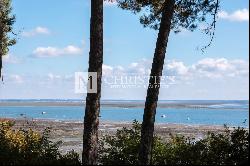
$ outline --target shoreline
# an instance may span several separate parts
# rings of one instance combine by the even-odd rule
[[[163,102],[165,101],[159,101],[158,104],[158,108],[184,108],[201,109],[205,108],[210,109],[248,109],[249,111],[249,106],[242,108],[238,108],[236,103],[227,105],[227,101],[209,101],[205,100],[195,101],[197,100],[191,101],[187,101],[183,100],[185,101],[169,101]],[[68,107],[66,106],[74,107],[85,106],[85,101],[5,101],[1,101],[0,99],[0,106],[11,107],[55,107]],[[145,102],[146,101],[102,101],[101,103],[101,107],[122,108],[144,108]],[[245,100],[240,101],[245,103],[243,104],[249,105],[249,101]],[[235,101],[229,101],[232,102],[237,102]]]

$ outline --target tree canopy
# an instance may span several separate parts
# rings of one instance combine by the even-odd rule
[[[136,14],[140,14],[140,23],[145,27],[149,27],[159,31],[157,40],[156,45],[154,57],[152,65],[149,83],[145,105],[143,119],[141,135],[141,139],[139,156],[139,160],[141,165],[151,165],[152,163],[153,138],[155,118],[160,86],[152,86],[156,82],[160,85],[160,79],[163,70],[166,51],[169,35],[171,30],[177,33],[185,29],[191,31],[193,31],[198,28],[201,23],[207,22],[207,20],[211,21],[205,29],[204,29],[207,35],[208,33],[211,37],[209,44],[201,49],[202,51],[209,46],[213,40],[215,32],[216,18],[218,10],[219,4],[219,0],[117,0],[119,7],[125,10],[129,10]]]
[[[175,0],[174,14],[172,19],[171,26],[171,30],[176,33],[180,32],[185,29],[191,31],[193,31],[198,28],[200,23],[204,23],[207,25],[203,29],[205,33],[211,36],[211,39],[208,45],[203,48],[203,49],[211,45],[211,43],[214,37],[216,21],[216,17],[219,9],[219,0]],[[119,7],[125,10],[129,10],[136,14],[140,14],[140,23],[145,27],[149,27],[157,30],[159,29],[162,16],[162,12],[164,8],[164,2],[167,0],[117,0]]]
[[[198,26],[199,23],[203,22],[207,22],[208,18],[208,15],[212,16],[212,23],[209,25],[214,24],[214,18],[218,11],[218,7],[219,1],[217,0],[176,0],[175,5],[175,10],[174,15],[172,20],[171,29],[175,32],[180,32],[183,28],[187,29],[191,31],[195,30]],[[155,29],[159,29],[163,9],[165,0],[117,0],[119,7],[126,10],[130,10],[136,14],[141,13],[140,21],[145,27],[149,27]]]
[[[16,39],[11,37],[14,35],[15,35],[13,31],[13,25],[15,21],[15,16],[11,14],[12,10],[11,4],[11,0],[0,0],[0,78],[1,76],[2,60],[2,56],[6,55],[7,54],[9,50],[9,46],[14,46],[12,45],[16,44]]]

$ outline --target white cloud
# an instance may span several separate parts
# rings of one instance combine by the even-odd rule
[[[22,77],[20,75],[14,74],[15,75],[10,75],[9,77],[11,82],[18,83],[19,84],[24,82]]]
[[[82,48],[76,46],[70,45],[64,48],[50,47],[51,46],[47,47],[39,47],[34,50],[33,53],[34,56],[40,58],[49,57],[53,57],[67,55],[80,55],[82,52]]]
[[[207,78],[212,79],[228,77],[238,77],[236,76],[245,77],[249,74],[249,62],[244,60],[229,60],[225,58],[205,58],[193,64],[189,65],[185,65],[183,62],[174,60],[167,61],[164,67],[163,75],[168,76],[176,76],[180,78],[190,79],[199,78]],[[123,75],[128,74],[149,75],[150,73],[152,61],[145,59],[139,62],[134,62],[127,66],[129,67],[111,66],[103,65],[103,75],[108,76],[116,74]]]
[[[112,73],[113,71],[113,67],[103,64],[102,69],[103,75],[108,75]]]
[[[163,100],[190,99],[211,99],[215,100],[218,99],[222,100],[231,99],[233,100],[238,99],[248,99],[249,93],[248,94],[249,86],[249,61],[241,59],[232,60],[225,58],[204,58],[192,64],[186,64],[182,61],[174,60],[166,61],[164,68],[163,75],[173,75],[177,77],[174,81],[166,80],[166,83],[175,83],[173,84],[169,84],[169,87],[163,86],[161,88],[159,99]],[[74,93],[74,73],[70,73],[70,75],[65,75],[58,73],[53,73],[53,71],[42,75],[28,75],[8,74],[4,79],[4,85],[0,86],[0,98],[79,98],[83,97]],[[150,71],[153,61],[144,59],[140,61],[131,63],[130,65],[122,66],[103,65],[103,74],[104,78],[103,83],[103,91],[102,95],[104,99],[119,99],[144,100],[147,92],[147,86],[135,88],[112,88],[109,86],[105,86],[105,76],[107,84],[111,80],[106,76],[113,76],[113,74],[117,76],[135,74],[145,76],[149,76],[148,71]],[[149,83],[145,80],[145,84]],[[65,88],[65,91],[60,90]]]
[[[34,30],[38,33],[41,34],[48,34],[51,32],[45,27],[38,27]]]
[[[128,71],[126,72],[137,74],[145,75],[149,75],[150,73],[151,66],[152,62],[151,61],[146,59],[143,59],[139,62],[134,62],[130,64],[126,70]]]
[[[185,66],[183,62],[173,61],[170,62],[165,65],[166,67],[166,69],[165,69],[169,76],[170,75],[184,75],[188,73],[188,67]]]
[[[48,75],[48,79],[52,81],[56,79],[60,79],[63,78],[59,75],[56,75],[52,73],[49,73]]]
[[[81,54],[82,50],[81,48],[71,45],[68,46],[63,49],[64,54],[78,55]]]
[[[36,26],[36,28],[29,31],[26,31],[22,33],[22,36],[27,37],[33,37],[39,35],[49,35],[51,33],[49,29],[45,27],[38,26],[37,28]]]
[[[40,47],[36,48],[33,52],[33,54],[37,56],[38,57],[46,57],[53,56],[57,56],[61,53],[58,52],[60,52],[58,48],[52,47]]]
[[[249,62],[242,60],[229,60],[225,58],[221,58],[215,59],[211,58],[207,58],[199,61],[190,68],[190,72],[191,72],[197,76],[200,77],[219,78],[226,77],[245,76],[248,74],[249,66]]]
[[[49,79],[53,80],[54,79],[54,75],[51,73],[49,73],[48,76]]]
[[[222,11],[218,13],[218,16],[219,18],[231,21],[239,21],[237,22],[249,21],[249,9],[242,9],[238,10],[233,12],[234,13],[229,13],[225,11]]]
[[[112,6],[117,5],[117,1],[115,0],[105,0],[104,2],[104,6]]]
[[[181,61],[173,60],[166,61],[163,72],[163,76],[175,76],[173,77],[164,77],[162,81],[161,92],[159,98],[164,99],[203,99],[245,99],[248,93],[249,85],[248,87],[249,79],[249,61],[240,59],[232,60],[225,58],[205,58],[188,65]],[[125,99],[144,99],[147,89],[148,78],[151,68],[152,60],[143,60],[132,63],[126,66],[113,66],[103,65],[103,86],[104,92],[103,94],[104,98]],[[133,87],[121,88],[115,88],[109,85],[115,77],[113,76],[118,76],[118,81],[121,76],[132,76],[130,75],[143,76],[144,86],[137,85],[134,89]]]
[[[3,62],[12,64],[16,64],[20,63],[20,58],[19,60],[16,56],[8,54],[4,56],[3,57]]]

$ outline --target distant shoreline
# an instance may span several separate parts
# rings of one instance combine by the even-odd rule
[[[172,101],[168,100],[170,101],[159,101],[158,103],[158,107],[161,108],[191,108],[195,109],[204,108],[209,108],[213,109],[214,108],[233,109],[235,108],[240,109],[236,107],[234,106],[236,105],[240,102],[247,105],[248,106],[244,109],[249,109],[249,101],[245,100],[211,100],[212,101],[206,100],[199,100],[201,101],[195,100],[188,100]],[[19,107],[26,106],[52,106],[50,107],[56,106],[60,107],[61,106],[85,106],[85,101],[69,100],[54,100],[56,101],[36,100],[32,101],[26,100],[21,101],[23,100],[18,101],[14,100],[13,101],[5,100],[0,100],[0,106],[15,106]],[[128,108],[143,108],[145,103],[144,101],[136,101],[138,100],[132,101],[130,100],[126,101],[126,100],[122,101],[118,100],[117,101],[113,100],[115,101],[102,101],[101,104],[102,107],[107,107]],[[227,105],[227,107],[223,107],[223,105]]]

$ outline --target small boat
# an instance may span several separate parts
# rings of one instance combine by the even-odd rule
[[[246,124],[247,120],[246,118],[243,123],[244,124]]]
[[[46,112],[42,112],[42,114],[46,114]]]
[[[190,117],[187,117],[188,122],[190,119]]]
[[[166,115],[162,114],[164,115],[161,115],[162,118],[166,118]]]

